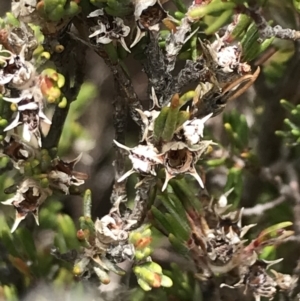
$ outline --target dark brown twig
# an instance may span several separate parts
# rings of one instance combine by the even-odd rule
[[[54,55],[53,59],[57,67],[57,71],[61,73],[65,76],[65,84],[62,91],[67,100],[67,104],[65,108],[56,107],[55,112],[52,119],[52,125],[48,134],[45,138],[44,136],[42,143],[44,148],[49,149],[57,147],[63,128],[65,120],[66,120],[71,102],[75,100],[80,90],[81,86],[84,81],[84,72],[83,68],[85,59],[85,54],[86,46],[78,43],[72,39],[70,35],[65,35],[61,42],[65,49],[63,53]]]

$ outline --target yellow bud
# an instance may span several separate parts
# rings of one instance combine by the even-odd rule
[[[41,57],[47,59],[45,60],[49,60],[51,56],[49,52],[42,52],[41,55]]]
[[[61,101],[58,105],[58,107],[62,109],[66,108],[67,104],[67,100],[64,96]]]
[[[12,111],[17,111],[17,105],[13,103],[11,103],[10,108]]]

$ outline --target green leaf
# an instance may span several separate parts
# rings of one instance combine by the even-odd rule
[[[162,212],[155,207],[153,205],[151,208],[151,211],[155,218],[156,223],[157,222],[161,229],[162,230],[168,233],[172,233],[172,226],[171,226],[166,218]]]
[[[186,255],[188,254],[189,250],[185,244],[185,242],[181,240],[176,237],[171,232],[168,237],[170,242],[174,249],[175,250],[180,254],[185,256]]]
[[[170,225],[171,225],[172,229],[171,233],[172,233],[184,241],[188,240],[189,236],[189,231],[185,230],[180,221],[178,221],[174,215],[169,213],[165,213],[165,216]]]
[[[173,199],[176,199],[176,195],[175,197],[174,194],[172,199],[165,196],[161,194],[158,198],[162,201],[162,203],[165,207],[172,215],[176,220],[178,224],[180,224],[182,231],[181,231],[184,236],[184,240],[188,238],[189,236],[190,229],[189,225],[184,208],[178,199],[176,205],[173,201]]]
[[[18,245],[18,248],[21,248],[25,253],[31,261],[35,262],[37,258],[36,249],[32,234],[32,233],[25,228],[18,228],[14,235],[16,235],[17,239],[20,241],[21,245]]]

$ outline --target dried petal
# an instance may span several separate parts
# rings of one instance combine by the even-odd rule
[[[36,78],[36,72],[34,66],[29,62],[24,60],[24,54],[26,46],[24,46],[20,54],[15,56],[12,52],[10,58],[5,61],[5,65],[0,69],[0,85],[4,85],[10,83],[13,87],[21,90],[26,89],[33,85]]]
[[[200,119],[189,120],[184,123],[182,127],[183,127],[183,133],[189,145],[193,145],[198,144],[203,136],[204,124],[211,116],[212,118],[213,113],[210,114]]]
[[[82,155],[81,153],[78,157],[71,161],[67,162],[64,161],[59,158],[55,158],[52,162],[53,169],[48,173],[48,177],[51,187],[58,189],[62,191],[66,194],[70,193],[69,192],[69,187],[73,185],[75,186],[79,186],[83,184],[87,178],[87,174],[74,171],[75,165],[81,160]]]
[[[133,42],[130,46],[130,48],[134,47],[145,35],[145,30],[155,31],[159,31],[159,25],[162,21],[164,19],[168,16],[167,12],[164,10],[159,0],[135,0],[135,10],[134,14],[137,25],[137,32],[135,38]]]
[[[114,40],[118,40],[126,51],[130,52],[130,51],[125,42],[124,38],[128,36],[130,32],[130,27],[125,25],[123,20],[118,17],[113,17],[106,15],[103,9],[97,9],[97,10],[89,14],[88,18],[98,18],[98,25],[91,28],[91,33],[88,38],[92,39],[95,38],[96,44],[108,44]]]
[[[198,182],[201,188],[205,188],[204,187],[203,183],[195,168],[196,163],[202,155],[212,143],[212,141],[202,141],[193,148],[182,142],[169,142],[163,145],[162,152],[160,156],[163,162],[165,168],[166,174],[166,179],[164,184],[162,190],[165,190],[167,186],[169,180],[180,174],[189,174],[193,176]]]
[[[139,145],[133,148],[129,148],[125,146],[114,140],[114,143],[119,147],[124,149],[129,152],[129,158],[131,161],[133,165],[132,170],[129,171],[118,180],[118,182],[120,182],[130,175],[135,172],[156,175],[155,170],[155,166],[162,163],[162,161],[160,157],[156,148],[152,145],[151,144],[147,145]]]
[[[22,220],[25,219],[28,213],[32,213],[38,225],[38,213],[39,207],[51,193],[52,191],[41,188],[39,184],[35,180],[31,179],[26,179],[21,183],[16,192],[14,196],[10,199],[1,204],[8,205],[12,205],[16,210],[16,215],[15,222],[10,232],[14,232]]]
[[[15,168],[18,169],[22,172],[23,172],[23,163],[27,160],[34,155],[34,149],[20,140],[18,136],[14,135],[7,135],[4,140],[3,143],[3,154],[7,155],[12,161],[14,165]]]

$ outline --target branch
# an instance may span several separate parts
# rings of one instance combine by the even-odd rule
[[[154,34],[150,32],[150,42],[147,46],[146,51],[146,59],[143,65],[144,70],[148,78],[150,84],[148,88],[148,94],[151,95],[151,87],[153,87],[157,96],[159,104],[162,105],[170,100],[173,95],[171,91],[174,85],[174,78],[170,73],[166,71],[167,67],[165,61],[165,57],[159,45],[158,37],[154,35]]]
[[[277,206],[281,204],[287,200],[288,199],[284,196],[281,196],[276,199],[267,203],[263,204],[258,204],[253,207],[249,208],[245,208],[243,212],[243,216],[260,215],[264,214],[265,212],[266,211],[272,209]]]
[[[147,213],[148,206],[150,206],[149,197],[151,189],[153,188],[156,182],[156,178],[152,176],[141,176],[139,177],[140,181],[136,186],[136,195],[134,201],[134,207],[129,217],[129,220],[137,221],[136,222],[130,229],[131,230],[137,229],[143,223]]]
[[[296,40],[300,39],[300,31],[298,31],[290,29],[284,29],[280,26],[278,25],[273,27],[268,24],[266,20],[261,14],[261,7],[258,5],[256,0],[253,0],[248,2],[249,7],[241,6],[241,12],[248,15],[248,16],[252,18],[256,25],[260,33],[261,38],[263,39],[267,39],[272,37],[276,37],[281,39]]]
[[[49,149],[57,147],[63,128],[66,119],[69,111],[70,104],[76,99],[79,92],[82,84],[84,80],[84,72],[83,68],[85,59],[85,52],[86,48],[85,45],[77,43],[72,39],[70,35],[64,35],[60,42],[65,48],[62,54],[54,54],[53,59],[57,68],[57,71],[65,76],[65,84],[62,91],[67,100],[67,104],[65,108],[56,107],[52,120],[52,124],[49,131],[47,136],[43,138],[42,144],[44,148]]]
[[[120,202],[127,201],[126,183],[127,181],[125,180],[120,183],[119,184],[118,180],[125,172],[125,164],[127,155],[125,151],[119,147],[115,147],[115,159],[113,163],[115,171],[115,180],[110,200],[113,205],[114,209],[118,211]],[[119,95],[122,92],[118,91],[118,95],[115,98],[113,103],[114,109],[114,116],[113,116],[115,132],[115,138],[119,143],[125,144],[125,134],[127,119],[126,108],[126,104],[123,98]]]
[[[143,110],[141,103],[133,87],[131,80],[129,76],[119,62],[115,63],[111,62],[111,60],[99,49],[94,49],[97,54],[102,57],[107,65],[110,69],[114,77],[116,87],[119,93],[119,96],[125,99],[128,106],[131,117],[140,128],[141,130],[144,126],[140,114],[135,109]]]

